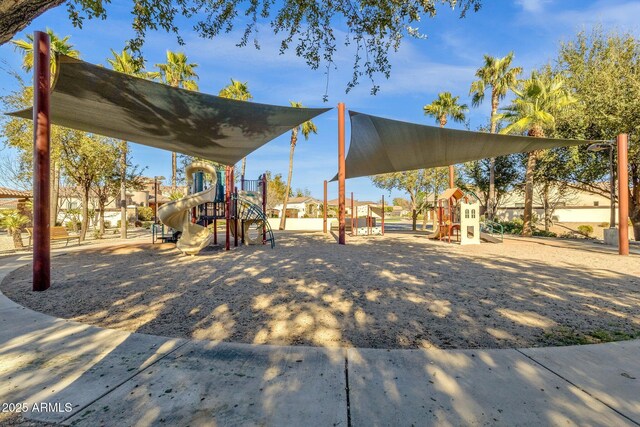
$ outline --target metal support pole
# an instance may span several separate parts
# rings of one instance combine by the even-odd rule
[[[265,219],[263,223],[262,231],[262,235],[263,239],[262,238],[263,245],[266,244],[266,230],[267,226],[266,222],[268,221],[267,212],[266,213],[267,207],[267,200],[268,194],[267,187],[268,185],[266,171],[262,176],[262,204],[263,212]]]
[[[345,107],[344,103],[339,103],[338,106],[338,207],[339,229],[339,235],[338,244],[346,244],[345,209],[345,179],[346,175],[345,170]]]
[[[33,185],[34,207],[33,223],[34,229],[33,252],[33,280],[32,287],[33,291],[44,291],[50,287],[50,41],[47,33],[36,31],[34,35],[33,47],[34,55],[34,90],[33,113],[34,139],[34,166]]]
[[[227,166],[225,176],[225,211],[226,233],[225,250],[230,250],[230,229],[231,199],[231,180],[230,176],[233,172],[233,169]]]
[[[619,199],[618,203],[619,207],[619,255],[629,255],[629,242],[628,233],[629,211],[629,198],[628,175],[628,134],[620,134],[617,138],[618,172],[618,193]]]
[[[327,180],[324,180],[324,189],[323,210],[323,233],[327,234]]]
[[[213,232],[214,236],[214,244],[218,245],[217,244],[217,222],[217,214],[215,206],[215,203],[214,206],[214,218],[213,220],[214,228]]]
[[[609,155],[610,177],[610,198],[611,202],[610,211],[610,223],[609,228],[615,228],[616,224],[615,201],[615,179],[614,160],[614,156],[613,152],[614,150],[613,145],[610,145],[609,150]]]
[[[233,204],[234,222],[234,247],[238,246],[238,209],[237,207],[238,203],[238,191],[237,187],[235,187]]]

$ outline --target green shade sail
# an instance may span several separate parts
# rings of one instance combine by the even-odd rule
[[[591,141],[539,138],[457,130],[423,125],[388,119],[350,111],[351,131],[350,145],[346,159],[346,178],[351,178],[418,169],[447,166],[466,162],[516,153],[560,147],[565,147],[590,143]]]
[[[51,95],[51,122],[57,125],[199,157],[228,165],[232,165],[261,146],[306,121],[331,109],[329,108],[293,108],[233,100],[177,88],[131,76],[65,56],[59,54],[57,72]],[[10,115],[32,120],[32,109],[26,109]]]

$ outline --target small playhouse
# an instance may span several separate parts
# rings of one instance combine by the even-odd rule
[[[460,188],[449,188],[438,197],[438,203],[436,208],[437,216],[437,227],[434,234],[431,237],[435,239],[444,240],[449,242],[458,241],[461,245],[472,244],[480,244],[480,204],[475,195],[464,193]]]

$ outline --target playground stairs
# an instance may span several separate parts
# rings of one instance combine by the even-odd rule
[[[244,221],[253,221],[252,228],[261,234],[264,229],[265,236],[264,243],[269,243],[273,249],[275,246],[275,239],[270,225],[266,216],[261,207],[244,198],[238,197],[236,201],[237,205],[238,219]]]

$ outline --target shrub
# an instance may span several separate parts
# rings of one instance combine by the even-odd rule
[[[136,222],[135,220],[134,226],[137,227],[142,227],[142,221],[138,220]]]
[[[153,221],[144,221],[142,224],[142,226],[146,229],[150,229],[153,223]]]
[[[609,222],[603,222],[598,225],[598,226],[602,228],[609,228]]]
[[[593,232],[593,227],[589,225],[581,225],[577,227],[578,232],[585,236],[586,237],[590,237],[590,236]]]
[[[557,237],[557,235],[556,233],[544,230],[534,230],[533,232],[533,236],[546,237]]]
[[[105,220],[104,223],[104,227],[107,228],[111,228],[111,222],[109,220]]]
[[[505,235],[506,234],[512,234],[517,235],[522,234],[523,226],[523,220],[518,218],[515,219],[510,221],[502,221],[499,223],[503,226]]]
[[[116,228],[119,230],[121,226],[121,220],[118,220],[116,224]],[[126,225],[128,229],[129,227],[130,229],[131,225],[128,221]],[[118,233],[113,233],[116,234]]]
[[[151,221],[153,218],[154,213],[152,208],[147,206],[143,206],[138,208],[138,220],[143,221]]]
[[[93,234],[94,239],[102,239],[103,237],[103,235],[98,228],[94,229]]]

